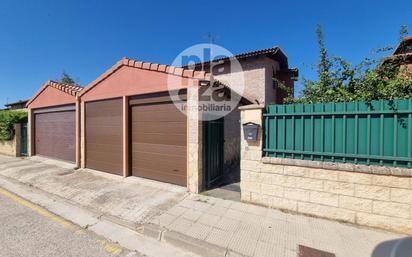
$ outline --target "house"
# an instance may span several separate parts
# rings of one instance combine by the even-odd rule
[[[400,72],[404,72],[409,74],[408,75],[409,77],[411,72],[412,74],[412,36],[405,36],[407,37],[403,37],[401,41],[395,49],[392,55],[384,59],[382,63],[384,64],[389,62],[390,60],[393,64],[394,63],[400,67]]]
[[[65,85],[49,80],[27,105],[30,111],[31,155],[37,154],[75,162],[80,168],[87,168],[122,176],[135,176],[185,186],[192,192],[199,192],[218,183],[220,179],[226,175],[225,170],[233,170],[239,174],[240,150],[240,113],[237,106],[258,102],[262,103],[281,102],[285,94],[279,90],[277,81],[280,80],[293,89],[293,79],[297,74],[297,70],[289,69],[286,56],[279,47],[235,55],[244,70],[243,74],[231,73],[214,74],[208,70],[206,62],[201,69],[199,64],[194,67],[176,67],[124,58],[84,88],[76,85]],[[238,93],[228,91],[235,86],[241,75],[245,82],[245,95],[238,94],[239,101],[236,108],[227,115],[217,120],[205,120],[199,119],[200,94],[218,84],[223,84],[222,93],[226,99]],[[65,147],[43,145],[48,140],[55,140]],[[221,59],[220,63],[225,66],[230,59]],[[53,134],[48,138],[43,138],[48,133]]]
[[[28,129],[29,139],[29,155],[39,155],[43,156],[75,163],[79,158],[76,154],[76,149],[79,144],[77,128],[78,124],[77,119],[78,114],[77,101],[77,96],[83,88],[78,85],[63,84],[59,82],[48,80],[41,88],[27,103],[26,105],[29,110],[29,125]]]
[[[279,46],[273,46],[273,47],[265,49],[242,53],[229,57],[222,58],[207,62],[197,63],[186,67],[196,70],[203,70],[211,73],[214,79],[223,82],[230,88],[236,88],[236,84],[243,83],[244,87],[243,92],[238,92],[252,103],[267,105],[272,103],[281,104],[288,93],[281,89],[279,85],[281,83],[290,88],[290,94],[294,92],[294,82],[298,76],[298,70],[289,68],[287,56]],[[237,108],[224,118],[224,171],[222,175],[229,175],[225,172],[231,172],[238,173],[238,168],[240,161],[240,113]],[[240,66],[241,72],[233,72],[230,67],[234,58]],[[235,178],[239,176],[234,175]]]
[[[19,101],[11,103],[5,104],[6,110],[21,110],[25,111],[26,109],[26,105],[29,100],[19,100]]]

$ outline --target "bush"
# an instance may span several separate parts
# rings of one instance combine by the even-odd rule
[[[316,65],[318,76],[317,80],[311,80],[303,79],[303,89],[299,98],[295,99],[292,95],[284,100],[288,103],[308,103],[362,101],[382,100],[405,99],[412,98],[412,71],[402,64],[408,63],[407,56],[400,56],[389,58],[379,57],[379,55],[392,50],[392,46],[380,49],[374,51],[375,58],[366,58],[360,63],[356,65],[352,65],[342,57],[336,56],[330,57],[325,46],[323,33],[319,24],[316,31],[318,39],[319,51],[319,60]]]
[[[13,128],[13,124],[18,123],[22,123],[27,122],[28,113],[20,111],[4,110],[5,111],[0,111],[0,140],[10,140],[13,138],[14,134]]]

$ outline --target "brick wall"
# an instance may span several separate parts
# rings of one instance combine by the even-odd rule
[[[272,77],[275,70],[279,69],[279,65],[277,61],[272,60],[267,57],[257,57],[255,58],[246,59],[240,61],[242,72],[231,71],[229,63],[225,63],[222,70],[227,72],[216,73],[212,76],[217,80],[228,86],[233,90],[237,92],[244,97],[252,101],[257,100],[261,104],[274,102],[276,98],[276,91],[273,87],[273,82]],[[244,85],[243,92],[239,92],[238,88]]]
[[[250,202],[270,207],[336,220],[395,231],[403,233],[412,234],[412,178],[407,176],[402,177],[398,176],[371,174],[367,172],[350,172],[342,170],[286,165],[267,157],[262,158],[262,130],[257,142],[241,140],[241,183],[242,201]],[[242,124],[251,121],[262,125],[261,113],[261,107],[257,106],[242,107],[241,114]],[[371,171],[370,167],[364,170]],[[302,164],[309,161],[301,161]]]

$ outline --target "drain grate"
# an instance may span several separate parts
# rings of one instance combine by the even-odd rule
[[[335,257],[335,254],[317,249],[309,247],[303,245],[299,245],[299,257]]]

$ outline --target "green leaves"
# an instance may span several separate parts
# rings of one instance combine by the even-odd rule
[[[28,116],[26,112],[19,111],[5,110],[4,111],[0,111],[0,140],[10,140],[12,139],[14,135],[13,126],[14,123],[18,123],[27,122],[27,118]]]
[[[357,65],[352,65],[342,57],[336,56],[328,56],[324,41],[324,37],[320,25],[317,25],[316,32],[318,37],[319,51],[319,60],[316,66],[318,75],[318,80],[302,80],[304,86],[299,99],[288,98],[286,101],[292,103],[310,103],[333,102],[356,101],[367,101],[383,99],[385,100],[411,98],[412,96],[412,70],[408,70],[406,66],[401,66],[407,61],[405,57],[374,59],[366,58]],[[393,49],[390,46],[373,51],[376,53],[386,52]]]

